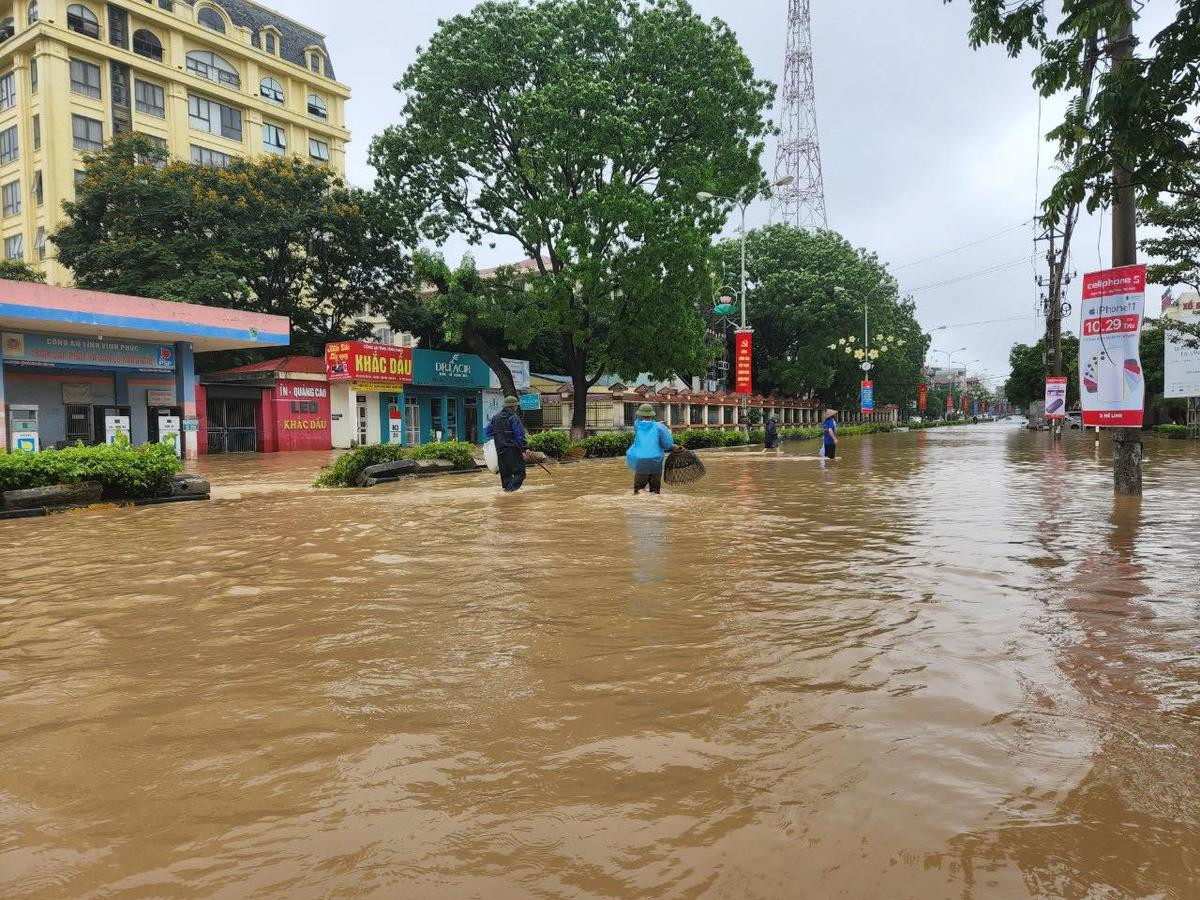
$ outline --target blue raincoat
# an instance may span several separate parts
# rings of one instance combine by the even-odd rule
[[[665,425],[650,419],[639,419],[635,424],[634,440],[626,455],[627,466],[637,474],[661,474],[665,453],[673,448],[674,442],[670,431]]]

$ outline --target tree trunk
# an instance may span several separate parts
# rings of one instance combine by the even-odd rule
[[[573,441],[579,441],[586,437],[588,396],[592,383],[588,378],[585,370],[581,367],[571,372],[573,396],[574,400],[573,405],[571,428],[571,436]]]
[[[462,333],[464,341],[476,355],[480,357],[497,377],[505,396],[520,397],[512,374],[502,359],[500,351],[483,338],[475,329],[469,326],[464,326]]]

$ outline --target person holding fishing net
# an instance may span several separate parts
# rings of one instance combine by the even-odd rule
[[[525,431],[517,411],[521,403],[518,398],[510,396],[504,399],[503,409],[490,420],[485,431],[485,440],[494,441],[500,478],[503,489],[507,494],[520,490],[526,477],[526,462],[530,455],[526,440]]]
[[[656,414],[652,405],[643,402],[638,409],[633,442],[626,455],[627,464],[634,472],[634,495],[638,494],[648,487],[651,494],[660,494],[664,473],[664,458],[666,466],[666,480],[671,484],[695,481],[704,474],[704,468],[695,454],[675,444],[669,428],[655,420]]]

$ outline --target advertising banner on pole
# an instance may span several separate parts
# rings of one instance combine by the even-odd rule
[[[922,383],[919,387],[919,396],[918,405],[919,411],[923,413],[927,410],[928,402],[928,384]]]
[[[1045,410],[1044,419],[1066,419],[1066,413],[1068,381],[1067,376],[1052,376],[1047,378],[1045,388]]]
[[[1190,349],[1168,330],[1165,339],[1165,362],[1164,395],[1168,398],[1183,398],[1200,396],[1200,348]],[[1164,318],[1195,326],[1200,324],[1200,294],[1186,293],[1177,299],[1164,313]]]
[[[861,389],[860,393],[861,399],[861,410],[863,414],[869,414],[874,412],[874,393],[873,382],[869,380],[863,380],[861,383]]]
[[[969,397],[965,392],[961,396],[961,410],[964,416],[968,413],[969,405]]]
[[[1135,265],[1086,274],[1083,285],[1079,357],[1082,417],[1084,426],[1117,427],[1142,427],[1145,386],[1139,351],[1144,308],[1146,265]]]
[[[743,395],[748,395],[752,393],[752,352],[753,332],[747,329],[737,331],[735,335],[735,393]]]
[[[953,395],[952,391],[947,394],[945,413],[949,414],[954,411]]]

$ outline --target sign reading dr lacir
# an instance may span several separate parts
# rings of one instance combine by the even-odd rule
[[[395,390],[413,381],[413,354],[411,348],[356,341],[331,344],[326,346],[326,373],[330,382],[354,381],[358,390],[373,389],[383,391]]]

